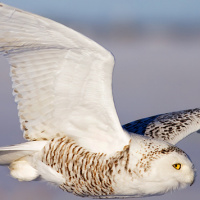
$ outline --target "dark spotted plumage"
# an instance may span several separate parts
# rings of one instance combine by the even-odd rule
[[[146,154],[142,154],[142,155],[141,159],[139,159],[136,165],[140,170],[139,169],[140,173],[139,176],[143,176],[144,173],[148,171],[151,167],[152,162],[160,158],[164,155],[165,155],[169,154],[173,152],[177,152],[177,153],[182,155],[187,156],[184,151],[175,146],[168,146],[164,148],[163,148],[159,145],[157,146],[150,142],[152,141],[144,141],[144,145],[145,145],[144,149],[147,148],[148,153]]]
[[[157,116],[153,116],[137,120],[126,124],[122,126],[123,128],[129,132],[136,133],[142,135],[144,135],[146,130],[147,126],[152,122],[159,116],[161,115],[155,115]]]
[[[59,187],[62,189],[80,196],[103,196],[112,195],[114,192],[113,186],[113,182],[115,182],[115,174],[126,173],[131,174],[131,170],[129,167],[129,150],[130,145],[125,146],[123,150],[118,152],[112,156],[108,156],[104,153],[93,153],[85,149],[80,146],[73,140],[67,137],[52,139],[49,144],[45,146],[41,155],[41,161],[55,170],[57,173],[62,174],[66,181]]]
[[[138,134],[165,141],[175,144],[176,143],[191,133],[199,130],[200,120],[200,108],[195,108],[197,109],[192,109],[181,111],[157,115],[131,122],[122,126],[123,128],[129,132],[135,133]]]

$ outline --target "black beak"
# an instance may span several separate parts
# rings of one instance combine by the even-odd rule
[[[190,185],[191,186],[194,184],[195,180],[194,178]]]

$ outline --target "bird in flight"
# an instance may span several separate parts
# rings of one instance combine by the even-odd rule
[[[113,198],[138,197],[158,195],[193,184],[195,177],[194,166],[185,152],[175,146],[176,143],[191,133],[200,129],[200,110],[196,109],[160,115],[140,120],[121,126],[114,105],[112,93],[112,73],[114,65],[114,59],[111,53],[93,41],[71,29],[53,21],[0,3],[0,54],[6,57],[10,65],[10,73],[13,84],[13,94],[18,105],[18,113],[22,131],[27,142],[11,146],[0,148],[0,164],[9,166],[10,174],[15,178],[21,181],[31,181],[39,178],[55,184],[65,191],[81,196],[88,196],[98,198]]]

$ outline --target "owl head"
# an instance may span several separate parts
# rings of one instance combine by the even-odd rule
[[[138,183],[136,184],[139,190],[143,191],[143,195],[147,194],[148,195],[162,194],[179,188],[183,188],[188,185],[192,185],[194,181],[195,175],[194,167],[191,161],[185,152],[177,147],[165,142],[147,138],[138,136],[133,136],[131,141],[130,148],[130,161],[129,165],[132,171],[136,178],[135,179]]]

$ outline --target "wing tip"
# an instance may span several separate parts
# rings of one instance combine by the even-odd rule
[[[8,5],[1,2],[0,3],[0,9],[14,10],[19,12],[23,12],[24,11],[13,6]]]
[[[1,2],[0,3],[0,7],[10,7],[8,5]]]
[[[6,5],[0,2],[0,9]]]

